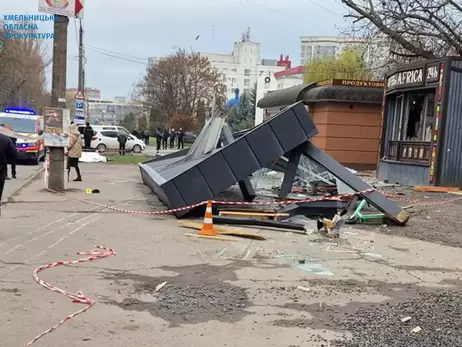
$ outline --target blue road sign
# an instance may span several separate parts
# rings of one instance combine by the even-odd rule
[[[80,100],[76,100],[76,102],[75,106],[76,110],[84,110],[85,106],[85,105],[84,101]]]

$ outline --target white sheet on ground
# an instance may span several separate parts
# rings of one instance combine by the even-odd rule
[[[101,155],[97,152],[82,152],[82,154],[79,160],[79,162],[90,163],[96,163],[103,162],[107,162],[107,158]]]

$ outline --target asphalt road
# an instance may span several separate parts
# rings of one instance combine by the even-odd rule
[[[107,345],[112,347],[167,346],[273,347],[306,346],[313,347],[330,346],[330,341],[345,336],[339,320],[354,319],[358,309],[388,308],[383,302],[406,302],[420,293],[460,288],[462,249],[345,227],[339,240],[332,240],[315,233],[304,235],[268,230],[252,229],[266,236],[266,241],[241,240],[234,242],[198,239],[184,235],[195,232],[181,228],[173,216],[122,213],[82,202],[82,200],[128,210],[145,211],[159,210],[162,206],[142,183],[137,166],[121,166],[107,163],[82,165],[83,182],[71,182],[66,197],[45,192],[41,174],[11,197],[0,218],[0,333],[2,347],[23,346],[34,337],[83,307],[58,293],[47,290],[35,283],[32,277],[34,269],[49,262],[78,259],[76,252],[88,250],[97,245],[112,247],[117,251],[117,256],[89,263],[53,268],[39,273],[40,278],[60,288],[73,292],[80,290],[97,304],[87,312],[70,320],[51,334],[36,342],[33,346],[80,347],[92,345]],[[398,306],[383,322],[391,321],[388,334],[409,334],[415,323],[414,316],[404,329],[400,322],[401,314],[410,314]],[[432,344],[428,331],[438,329],[438,322],[430,321],[432,315],[420,314],[418,324],[427,338],[422,340]],[[357,324],[364,324],[364,331],[371,331],[370,319],[362,318]],[[85,195],[86,188],[101,190],[99,194]],[[452,334],[460,336],[460,330],[452,328]],[[165,286],[156,292],[156,287],[165,282]],[[401,327],[401,331],[392,329],[392,324]]]

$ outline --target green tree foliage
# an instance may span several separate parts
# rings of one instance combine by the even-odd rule
[[[251,100],[251,95],[243,94],[240,98],[239,103],[231,108],[228,113],[227,121],[232,131],[236,131],[248,129],[253,127],[255,123],[255,109],[252,105]]]
[[[364,60],[359,52],[354,49],[345,49],[340,55],[327,57],[312,62],[307,65],[305,75],[305,83],[312,83],[330,79],[368,80],[372,80],[372,74],[367,69]]]

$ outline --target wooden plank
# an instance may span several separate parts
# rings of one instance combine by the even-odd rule
[[[226,211],[225,211],[220,211],[219,214],[221,216],[227,216],[225,215],[232,216],[241,216],[260,217],[286,217],[291,216],[287,213],[265,213],[249,211],[249,212]]]
[[[224,235],[240,237],[253,239],[258,240],[267,240],[262,234],[243,231],[232,228],[222,227],[218,226],[214,226],[214,228],[220,235]],[[203,224],[199,222],[189,221],[179,221],[179,224],[184,227],[193,229],[197,230],[201,230]]]
[[[224,241],[235,242],[239,241],[238,239],[222,237],[218,236],[209,236],[193,234],[183,234],[186,236],[205,239],[214,240]]]
[[[460,188],[454,187],[447,187],[429,186],[415,186],[413,190],[417,192],[429,192],[440,193],[459,192],[460,190]]]

